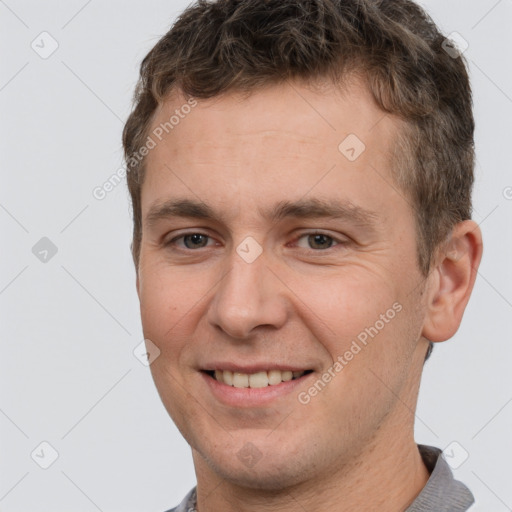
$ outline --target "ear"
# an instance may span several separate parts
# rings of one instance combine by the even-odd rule
[[[479,226],[473,220],[467,220],[457,224],[453,229],[450,239],[441,249],[436,260],[436,265],[429,277],[429,282],[426,315],[422,333],[425,338],[434,342],[439,342],[447,340],[455,334],[459,327],[473,288],[483,251],[482,236]]]

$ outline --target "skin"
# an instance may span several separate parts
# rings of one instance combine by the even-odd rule
[[[414,213],[405,193],[394,186],[389,157],[400,122],[379,110],[361,83],[352,82],[341,91],[329,86],[315,89],[299,83],[268,86],[245,98],[233,93],[200,102],[147,156],[147,171],[142,190],[143,232],[137,282],[144,336],[161,350],[150,368],[163,404],[191,447],[198,480],[198,511],[293,511],[405,510],[424,486],[429,476],[413,438],[414,414],[428,338],[436,342],[450,338],[458,328],[474,282],[482,251],[481,232],[472,220],[455,225],[450,243],[440,249],[428,278],[418,269]],[[228,406],[213,393],[201,370],[218,361],[237,364],[270,363],[310,369],[314,372],[298,381],[292,391],[260,405]],[[374,213],[372,227],[348,218],[285,218],[274,222],[261,214],[282,200],[314,199],[345,201]],[[306,391],[349,349],[353,341],[397,302],[403,309],[306,404],[299,403],[298,394]],[[149,213],[165,201],[185,198],[209,205],[218,216],[217,220],[168,216],[149,219]],[[348,134],[356,134],[367,149],[352,163],[337,148]],[[175,92],[155,113],[153,128],[166,121],[186,100]],[[250,264],[235,249],[250,235],[263,252]],[[246,447],[259,457],[250,465],[240,455]],[[178,237],[196,233],[206,235],[193,240]],[[317,230],[331,238],[307,237]]]

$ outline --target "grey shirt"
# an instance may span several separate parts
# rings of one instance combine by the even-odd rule
[[[454,479],[452,472],[445,459],[441,456],[442,452],[439,448],[423,445],[417,445],[425,465],[430,473],[430,478],[421,492],[405,512],[466,512],[474,502],[474,497],[468,488],[462,483]],[[196,512],[196,488],[194,488],[187,495],[178,507],[172,509],[166,512]]]

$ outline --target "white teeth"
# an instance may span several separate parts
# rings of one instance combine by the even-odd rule
[[[278,370],[272,370],[268,372],[267,371],[269,383],[271,385],[276,385],[281,383],[282,381],[282,372]]]
[[[267,375],[267,372],[260,372],[253,374],[249,375],[249,387],[254,388],[260,388],[268,386],[269,383]]]
[[[231,386],[233,386],[233,372],[229,371],[219,372],[222,373],[223,373],[223,382],[228,385]]]
[[[234,374],[233,372],[233,386],[239,388],[245,388],[249,387],[249,375],[235,372]]]
[[[276,385],[300,377],[306,373],[303,371],[283,371],[277,370],[263,371],[252,374],[245,374],[237,372],[215,370],[214,376],[217,381],[237,388],[261,388]]]
[[[283,371],[282,374],[282,379],[283,381],[287,381],[292,380],[293,376],[293,375],[292,371]]]

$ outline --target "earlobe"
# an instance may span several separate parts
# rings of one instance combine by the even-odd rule
[[[450,239],[441,250],[435,267],[430,277],[431,286],[429,290],[426,316],[422,334],[426,338],[434,342],[444,341],[452,337],[459,328],[463,314],[472,292],[483,250],[481,230],[472,219],[458,223],[454,228]]]

